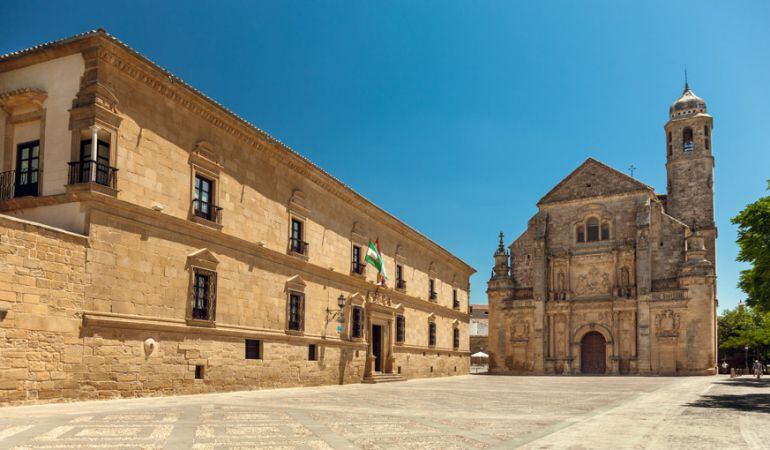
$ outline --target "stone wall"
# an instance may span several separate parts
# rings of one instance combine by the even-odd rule
[[[87,239],[82,236],[0,215],[0,308],[8,312],[0,315],[0,404],[42,401],[65,397],[77,398],[77,374],[84,370],[81,354],[82,342],[79,333],[85,288],[91,281],[85,270]]]

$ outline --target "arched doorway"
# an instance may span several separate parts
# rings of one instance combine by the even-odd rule
[[[581,372],[585,374],[604,374],[606,369],[606,341],[603,335],[598,332],[594,331],[586,334],[581,341]]]

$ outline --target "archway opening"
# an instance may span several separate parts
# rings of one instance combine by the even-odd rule
[[[598,332],[594,331],[586,334],[581,341],[581,372],[585,374],[604,374],[606,370],[606,341],[603,335]]]

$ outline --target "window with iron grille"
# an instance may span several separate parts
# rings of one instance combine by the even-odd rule
[[[406,284],[403,277],[403,266],[401,265],[396,265],[396,288],[399,289],[404,289],[406,288]]]
[[[455,348],[456,349],[460,347],[460,331],[458,328],[454,328],[453,333],[453,348]]]
[[[396,341],[399,343],[405,343],[405,317],[400,315],[396,317]]]
[[[352,251],[352,258],[351,271],[356,274],[363,274],[363,265],[361,262],[361,247],[353,244]]]
[[[361,338],[363,334],[363,308],[359,306],[355,306],[352,308],[351,333],[351,338]]]
[[[304,307],[304,294],[296,292],[291,292],[289,296],[288,321],[288,329],[295,331],[302,331]]]
[[[317,361],[317,348],[315,344],[309,344],[308,347],[308,360],[311,361]]]
[[[260,344],[261,344],[259,340],[245,339],[245,359],[253,359],[257,360],[262,359]]]
[[[429,346],[435,346],[436,344],[436,324],[432,322],[429,325]]]
[[[195,268],[193,278],[191,317],[194,319],[212,321],[215,319],[214,310],[215,312],[216,290],[216,273],[211,271]]]

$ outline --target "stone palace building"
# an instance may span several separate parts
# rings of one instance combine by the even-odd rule
[[[718,233],[714,222],[712,134],[712,120],[703,101],[686,86],[683,95],[671,106],[665,132],[667,195],[656,194],[652,187],[590,158],[539,200],[537,213],[529,221],[526,229],[506,250],[501,233],[492,276],[488,283],[490,372],[500,374],[714,374],[716,365],[716,327],[715,242]]]
[[[309,161],[100,29],[0,57],[0,375],[0,404],[69,399],[84,399],[379,381],[468,374],[469,276],[475,271],[451,253],[387,213]],[[385,288],[375,286],[376,270],[363,264],[367,245],[378,238],[391,281]]]

